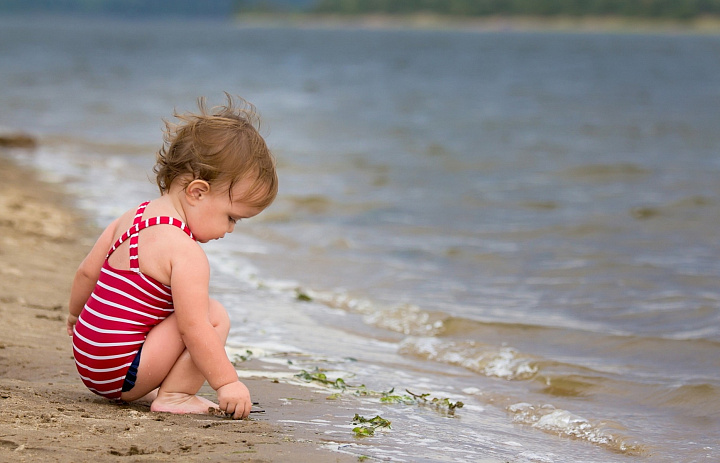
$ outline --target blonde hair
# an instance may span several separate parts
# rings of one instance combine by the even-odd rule
[[[185,181],[184,189],[192,180],[198,179],[206,181],[212,186],[227,188],[232,200],[232,188],[238,181],[254,177],[254,181],[242,199],[252,206],[264,209],[274,201],[278,190],[278,182],[274,159],[259,131],[259,118],[253,105],[241,98],[234,98],[226,92],[227,104],[207,109],[205,99],[198,98],[199,114],[174,112],[173,116],[180,121],[175,123],[164,120],[164,144],[158,152],[153,170],[161,194],[168,192],[172,183],[179,179]]]

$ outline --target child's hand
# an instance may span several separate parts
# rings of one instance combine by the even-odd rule
[[[249,415],[252,405],[250,393],[246,386],[239,381],[228,384],[217,389],[218,400],[220,409],[232,415],[232,419],[244,419]]]
[[[73,330],[76,323],[77,323],[78,317],[71,314],[69,314],[67,318],[66,327],[67,325],[67,332],[69,336],[73,336]]]

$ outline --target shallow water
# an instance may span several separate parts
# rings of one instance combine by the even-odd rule
[[[713,461],[720,455],[720,356],[719,244],[720,166],[720,36],[438,32],[250,27],[218,22],[126,22],[102,20],[0,19],[0,126],[24,129],[41,137],[42,145],[32,153],[13,151],[9,155],[42,169],[47,177],[66,184],[99,226],[156,193],[150,177],[154,154],[161,142],[161,120],[174,109],[191,110],[198,95],[220,104],[223,89],[256,103],[264,118],[263,131],[278,159],[281,189],[277,203],[224,240],[207,246],[213,268],[213,292],[230,310],[234,325],[229,351],[262,359],[270,368],[325,369],[328,376],[377,391],[408,390],[466,403],[452,418],[418,405],[383,404],[375,397],[362,398],[362,411],[340,397],[335,417],[307,420],[331,441],[349,438],[353,413],[390,418],[394,428],[349,447],[348,451],[399,461],[478,461],[484,458],[538,462]]]

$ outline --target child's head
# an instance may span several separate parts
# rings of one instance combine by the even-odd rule
[[[180,123],[165,122],[164,146],[158,151],[154,170],[161,194],[167,193],[175,182],[179,182],[183,188],[194,180],[204,180],[214,188],[231,192],[237,182],[249,178],[253,181],[244,198],[230,198],[234,200],[241,200],[254,207],[264,209],[272,203],[277,193],[278,183],[274,159],[258,130],[259,122],[254,106],[239,98],[239,103],[226,93],[227,105],[207,109],[204,98],[198,99],[199,113],[174,114]]]

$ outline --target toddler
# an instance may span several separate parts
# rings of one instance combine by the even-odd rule
[[[155,171],[160,196],[126,212],[106,228],[79,267],[72,286],[66,332],[73,337],[73,352],[79,374],[86,386],[97,395],[128,402],[143,398],[151,401],[151,411],[177,413],[207,413],[210,407],[217,407],[238,420],[247,417],[251,408],[250,393],[238,377],[223,348],[231,325],[223,305],[208,296],[210,269],[206,255],[199,244],[224,237],[240,220],[257,215],[272,203],[277,193],[278,182],[273,158],[258,130],[254,107],[243,100],[239,102],[227,94],[227,105],[208,110],[202,98],[198,100],[199,113],[174,114],[179,123],[165,122],[165,143],[158,153]],[[206,380],[216,392],[218,404],[196,395]]]

